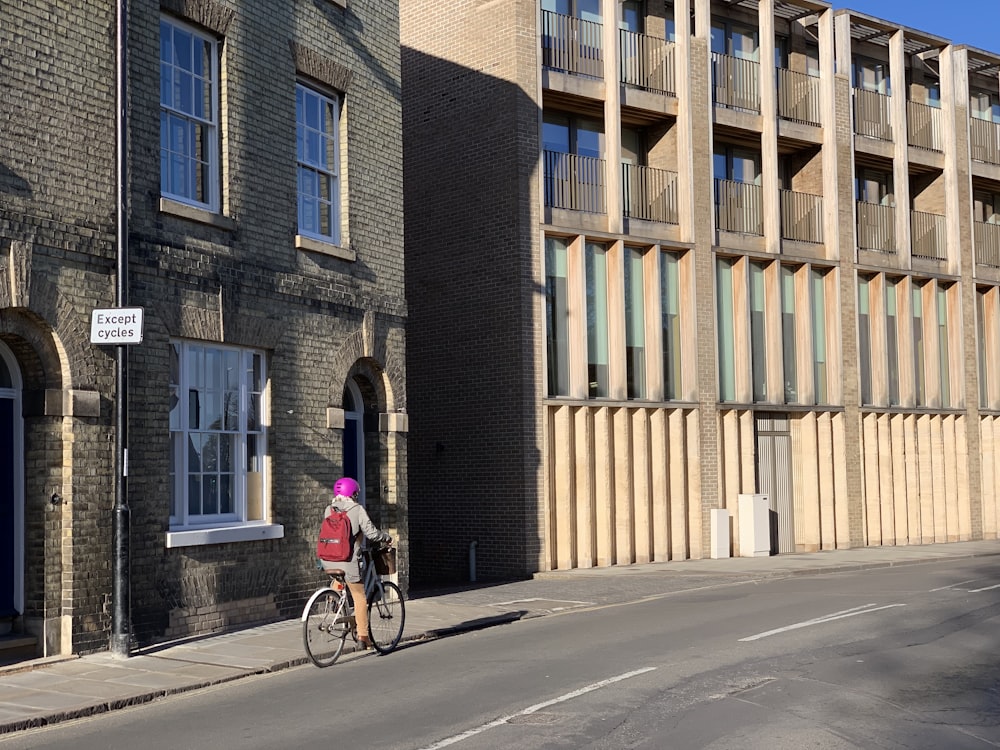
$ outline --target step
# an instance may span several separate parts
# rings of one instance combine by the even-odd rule
[[[0,666],[5,666],[27,660],[35,659],[37,655],[37,640],[35,636],[20,634],[13,634],[0,637]]]

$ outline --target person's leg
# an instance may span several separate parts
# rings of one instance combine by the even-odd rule
[[[367,601],[363,582],[356,583],[348,583],[354,605],[355,619],[359,643],[366,646],[370,645],[368,634],[368,624]]]

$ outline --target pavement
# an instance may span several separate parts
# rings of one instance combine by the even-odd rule
[[[967,558],[1000,555],[1000,540],[913,546],[876,547],[751,558],[708,559],[537,573],[532,579],[505,583],[474,584],[448,589],[412,591],[407,602],[403,641],[431,640],[473,630],[578,609],[634,602],[682,592],[799,575],[816,575]],[[99,714],[234,680],[309,664],[302,645],[301,623],[298,618],[208,637],[196,638],[146,647],[125,658],[108,653],[32,660],[0,668],[0,735]],[[373,652],[355,652],[349,644],[337,664],[360,658],[377,658]]]

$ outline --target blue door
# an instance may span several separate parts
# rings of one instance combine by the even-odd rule
[[[7,398],[0,398],[0,617],[15,613],[14,590],[15,568],[16,553],[20,546],[15,536],[15,447],[14,400]]]

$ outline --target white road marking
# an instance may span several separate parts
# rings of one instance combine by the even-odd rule
[[[553,699],[526,708],[514,714],[509,715],[445,739],[421,749],[422,750],[437,750],[462,741],[490,729],[504,724],[517,717],[531,714],[553,705],[564,702],[615,683],[655,670],[655,666],[629,672],[597,682]]]
[[[879,606],[875,602],[824,616],[786,626],[754,635],[739,639],[740,642],[746,642],[753,641],[781,633],[845,618],[874,612],[886,609],[907,606],[901,603]]]
[[[968,593],[977,593],[991,590],[995,589],[1000,588],[1000,584],[990,586],[976,589],[968,590]]]
[[[969,579],[971,580],[964,581],[933,589],[928,592],[931,593],[949,589],[967,584],[974,582],[979,579]]]

